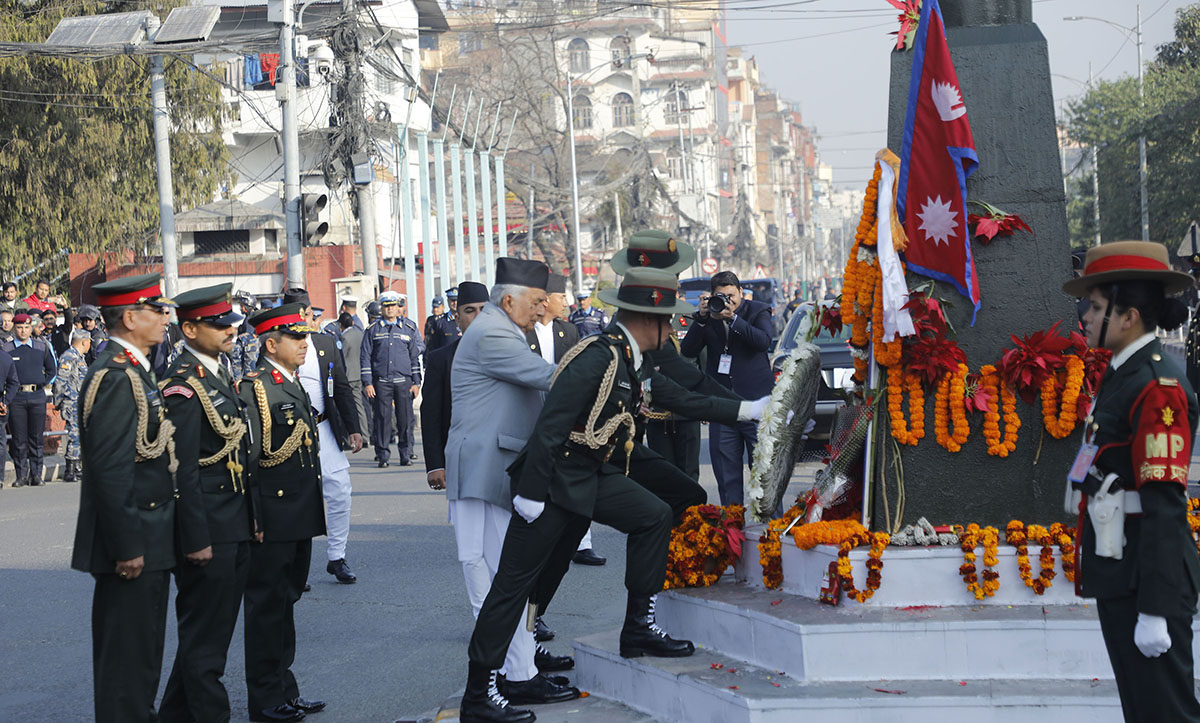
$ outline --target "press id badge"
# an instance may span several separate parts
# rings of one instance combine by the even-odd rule
[[[718,372],[720,374],[729,374],[731,369],[732,357],[730,354],[726,353],[721,355],[719,359]]]
[[[1085,442],[1081,446],[1071,467],[1068,474],[1068,480],[1073,483],[1078,484],[1082,483],[1087,477],[1089,470],[1092,466],[1099,451],[1099,447],[1092,443]]]

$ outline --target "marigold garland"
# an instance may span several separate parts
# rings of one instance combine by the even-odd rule
[[[1060,383],[1057,374],[1049,376],[1042,384],[1041,393],[1043,420],[1047,431],[1056,439],[1062,439],[1070,435],[1074,429],[1078,420],[1078,401],[1085,379],[1085,363],[1079,356],[1066,356],[1065,361],[1065,379],[1062,383],[1061,397],[1058,391]]]
[[[925,435],[924,420],[924,394],[919,377],[914,374],[904,372],[900,367],[896,366],[887,369],[887,382],[888,388],[887,405],[891,423],[891,435],[901,444],[915,446]],[[909,395],[909,415],[911,419],[911,426],[906,422],[902,407],[905,387]]]
[[[709,586],[716,582],[737,556],[730,550],[730,527],[740,531],[744,526],[744,508],[740,505],[732,505],[725,507],[710,505],[700,505],[687,508],[679,525],[672,529],[664,589],[700,586]]]
[[[778,589],[782,583],[781,548],[781,536],[784,530],[798,517],[804,513],[805,506],[800,504],[794,505],[780,518],[769,521],[767,527],[760,536],[758,546],[764,585],[769,589]]]
[[[953,453],[958,453],[969,438],[969,422],[967,418],[965,398],[966,390],[966,378],[969,370],[965,364],[959,364],[957,371],[946,373],[939,382],[935,400],[935,413],[934,422],[936,439],[939,445]]]
[[[960,537],[960,547],[963,552],[964,562],[959,571],[970,592],[979,600],[994,596],[999,587],[999,575],[993,569],[998,563],[998,548],[999,534],[996,528],[989,526],[981,529],[978,524],[971,523],[964,529],[960,527],[957,530]],[[975,547],[981,544],[984,550],[984,567],[981,575],[977,571]]]
[[[884,550],[890,542],[890,535],[881,532],[872,533],[856,520],[835,520],[810,523],[794,527],[791,532],[798,548],[808,550],[820,544],[839,545],[837,568],[842,589],[848,597],[862,604],[870,599],[881,585],[883,563],[881,558]],[[854,585],[852,564],[849,558],[850,551],[861,545],[871,545],[866,564],[868,571],[866,585],[861,591]]]
[[[1055,575],[1053,549],[1056,538],[1047,528],[1039,525],[1025,525],[1017,520],[1013,520],[1006,526],[1006,541],[1017,549],[1019,574],[1025,585],[1038,595],[1043,595],[1046,589],[1050,588]],[[1038,577],[1034,579],[1029,559],[1028,542],[1031,538],[1043,545],[1039,557],[1040,570]]]
[[[983,427],[983,436],[986,443],[989,455],[1005,457],[1015,449],[1021,422],[1016,412],[1016,397],[1009,389],[993,365],[985,365],[980,370],[980,390],[987,394],[987,410]],[[999,424],[1002,418],[1005,424],[1005,430],[1002,438]]]
[[[1053,523],[1049,529],[1049,536],[1059,545],[1060,557],[1064,576],[1068,582],[1075,582],[1075,546],[1074,542],[1075,532],[1074,528],[1067,528],[1061,523]]]

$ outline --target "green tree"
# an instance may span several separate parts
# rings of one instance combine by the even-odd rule
[[[22,56],[0,59],[0,97],[6,107],[0,118],[0,268],[7,277],[52,258],[51,274],[66,269],[65,252],[93,252],[132,249],[140,255],[158,255],[159,213],[149,85],[149,57],[123,56],[102,59]],[[212,200],[221,181],[228,180],[228,153],[220,135],[223,110],[218,83],[191,65],[190,58],[168,58],[166,62],[166,87],[172,122],[171,147],[176,208],[189,208]],[[0,0],[0,41],[43,42],[63,17],[139,8],[81,0]],[[150,7],[162,18],[183,0],[167,0]]]
[[[1138,137],[1144,133],[1147,141],[1148,203],[1151,238],[1173,247],[1193,219],[1200,219],[1200,196],[1195,192],[1200,185],[1200,3],[1176,11],[1175,39],[1159,47],[1155,59],[1147,65],[1144,75],[1145,103],[1138,96],[1136,79],[1128,77],[1098,84],[1069,108],[1068,129],[1072,138],[1085,145],[1097,145],[1100,183],[1101,231],[1105,241],[1140,238],[1140,198],[1138,160]],[[1085,194],[1090,202],[1090,188]]]

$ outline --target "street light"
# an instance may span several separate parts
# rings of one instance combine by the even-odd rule
[[[1137,79],[1140,104],[1144,107],[1143,50],[1143,42],[1140,3],[1137,7],[1137,22],[1134,28],[1130,28],[1106,19],[1092,16],[1069,16],[1062,18],[1066,21],[1073,21],[1092,20],[1104,23],[1117,29],[1136,42],[1138,57],[1137,61],[1138,69]],[[1149,227],[1147,177],[1146,140],[1143,127],[1143,131],[1139,136],[1139,176],[1141,225],[1142,241],[1149,241]]]
[[[569,56],[566,73],[567,89],[567,122],[569,134],[572,192],[573,229],[576,273],[576,294],[583,289],[582,259],[580,237],[580,221],[578,191],[578,180],[576,158],[573,107],[573,80],[570,68]],[[613,62],[611,59],[580,72],[576,78],[580,79],[601,68],[611,66]],[[649,52],[626,56],[632,70],[632,60],[640,58],[654,57]]]

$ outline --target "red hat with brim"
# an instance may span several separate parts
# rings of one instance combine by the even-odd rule
[[[102,307],[116,307],[134,305],[147,305],[159,307],[176,307],[175,302],[163,295],[160,284],[161,274],[152,273],[109,281],[92,287],[97,299],[97,304]]]
[[[1164,294],[1169,296],[1183,292],[1192,287],[1194,282],[1190,274],[1171,269],[1167,248],[1160,243],[1144,241],[1119,241],[1092,247],[1087,251],[1082,275],[1064,283],[1062,287],[1063,291],[1075,297],[1086,297],[1092,288],[1102,285],[1134,280],[1159,282],[1163,284]]]

